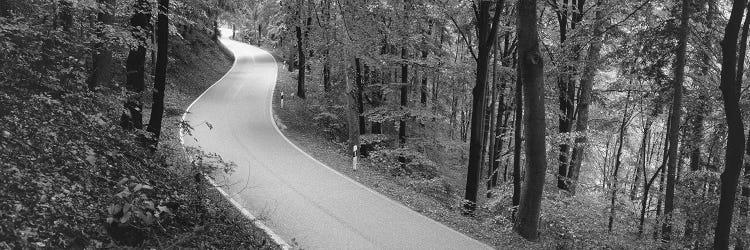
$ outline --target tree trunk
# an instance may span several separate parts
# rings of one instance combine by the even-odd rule
[[[747,243],[745,240],[750,238],[750,232],[747,231],[750,226],[750,199],[750,161],[746,160],[750,158],[750,145],[746,145],[744,168],[744,180],[742,186],[741,193],[742,199],[740,209],[740,219],[741,223],[738,229],[740,235],[737,238],[737,248],[744,249]],[[737,66],[737,78],[736,76],[737,85],[742,86],[747,46],[748,32],[750,28],[750,5],[748,5],[744,23],[742,29],[739,46]],[[750,135],[750,130],[747,134]],[[750,142],[748,138],[747,142]]]
[[[329,57],[330,55],[326,51],[326,56],[324,64],[323,73],[323,80],[324,92],[326,92],[326,93],[330,92],[331,87],[330,78],[330,62]],[[359,71],[359,68],[356,69]],[[359,73],[358,76],[359,78]]]
[[[401,83],[402,85],[400,89],[400,100],[401,110],[406,110],[408,103],[408,66],[406,62],[403,62],[401,66]],[[408,118],[404,114],[399,121],[399,142],[402,147],[406,144],[406,119]],[[406,48],[402,48],[401,55],[403,60],[406,60],[407,54]]]
[[[614,169],[613,168],[611,193],[612,193],[610,201],[610,210],[608,224],[608,231],[611,232],[613,227],[614,220],[615,214],[615,203],[617,195],[618,183],[618,177],[619,171],[621,164],[621,159],[624,142],[627,131],[627,125],[629,121],[628,107],[627,103],[623,114],[622,121],[620,126],[618,139],[619,143],[616,155]],[[630,92],[628,95],[626,102],[630,101]]]
[[[641,175],[643,175],[645,180],[647,169],[647,163],[646,158],[648,145],[651,139],[651,128],[652,124],[658,113],[655,109],[647,119],[643,129],[641,144],[638,155],[638,164],[636,167],[636,171],[632,188],[630,194],[630,200],[637,200],[637,193]]]
[[[113,23],[113,17],[112,12],[116,6],[115,5],[115,0],[97,0],[100,10],[97,14],[97,21],[99,22],[97,25],[96,32],[97,38],[101,40],[95,43],[93,51],[92,62],[92,70],[91,74],[87,80],[88,89],[93,91],[98,86],[105,85],[109,85],[112,79],[112,52],[103,40],[105,39],[105,33],[104,26],[109,25]]]
[[[489,143],[487,151],[487,166],[488,171],[487,178],[487,197],[490,198],[491,196],[490,190],[496,186],[498,165],[495,164],[497,155],[495,150],[497,142],[497,138],[498,110],[499,110],[498,103],[498,93],[505,90],[503,89],[499,90],[496,83],[497,79],[496,73],[497,69],[497,53],[498,47],[496,44],[493,59],[492,82],[493,87],[492,91],[490,118],[490,125],[488,131],[488,137]],[[499,145],[499,147],[502,147],[502,139]]]
[[[420,93],[420,103],[424,106],[426,106],[427,102],[428,92],[428,83],[427,70],[428,69],[424,68],[422,74],[421,84]],[[423,52],[422,50],[422,61],[426,61],[428,55],[428,51],[424,50]]]
[[[513,170],[513,187],[512,206],[518,206],[520,202],[521,192],[521,152],[523,136],[523,126],[524,122],[523,117],[523,109],[524,105],[523,94],[523,83],[520,76],[520,69],[517,68],[517,73],[515,91],[515,103],[514,126],[514,147]]]
[[[662,211],[662,207],[664,194],[665,174],[663,171],[660,175],[659,184],[659,188],[657,198],[656,217],[661,220]],[[654,227],[653,238],[656,240],[658,240],[660,236],[661,232],[661,225],[655,223]],[[669,160],[669,155],[667,152],[667,157],[665,159]],[[668,153],[668,151],[670,149],[666,148],[666,149]],[[667,142],[669,141],[668,139]],[[665,167],[667,166],[666,164]]]
[[[562,63],[559,67],[560,72],[557,80],[559,93],[559,109],[561,112],[558,125],[558,132],[562,134],[571,132],[576,110],[575,105],[575,77],[577,73],[576,66],[571,66],[578,62],[579,57],[580,45],[574,44],[564,57],[570,60],[570,63]],[[571,46],[566,44],[568,36],[568,28],[572,31],[582,19],[584,10],[585,0],[563,0],[560,7],[556,12],[558,18],[560,42],[564,47]],[[559,161],[557,181],[558,188],[565,190],[570,190],[571,178],[570,160],[571,155],[569,142],[565,138],[559,145]],[[569,14],[573,17],[569,20],[568,18]]]
[[[722,50],[721,89],[727,121],[728,133],[725,160],[725,168],[721,176],[721,195],[715,231],[714,249],[727,249],[729,245],[729,237],[731,233],[731,227],[739,175],[742,167],[745,142],[743,121],[739,104],[741,83],[737,81],[737,70],[738,66],[737,57],[737,43],[741,20],[747,0],[734,0],[730,17],[724,32],[724,38],[721,44]]]
[[[164,103],[168,57],[169,19],[168,20],[169,6],[169,0],[158,0],[159,10],[157,21],[157,55],[154,76],[153,102],[147,131],[152,133],[151,146],[153,150],[157,149],[159,138],[160,136],[164,110]]]
[[[647,202],[649,198],[649,192],[657,176],[663,176],[663,170],[665,167],[668,160],[668,145],[664,145],[662,157],[663,157],[662,162],[660,166],[655,172],[648,182],[646,182],[646,170],[644,167],[644,183],[643,196],[641,202],[641,210],[639,226],[639,237],[643,235],[646,212],[646,208],[651,205]],[[665,138],[664,143],[667,144],[670,142]],[[669,129],[669,124],[667,124],[667,129]],[[667,130],[667,135],[669,134]]]
[[[524,86],[524,91],[528,113],[526,121],[526,137],[527,141],[526,154],[528,165],[517,218],[515,225],[516,231],[523,237],[534,242],[539,238],[538,230],[540,210],[546,172],[546,130],[544,96],[544,72],[543,57],[540,52],[537,24],[536,0],[521,0],[518,4],[517,30],[519,45],[518,51],[520,77]]]
[[[305,84],[306,62],[306,54],[304,50],[304,43],[303,38],[302,31],[300,26],[296,26],[295,29],[297,41],[298,70],[297,89],[297,95],[299,98],[306,99],[305,88]]]
[[[478,51],[477,58],[476,82],[473,91],[473,101],[471,117],[471,133],[468,168],[464,208],[467,215],[473,215],[477,205],[477,199],[479,186],[481,182],[482,155],[483,147],[482,143],[484,136],[484,124],[486,100],[485,93],[489,68],[489,61],[496,36],[500,16],[504,0],[497,0],[494,17],[490,23],[490,8],[491,2],[487,1],[480,2],[478,15],[477,30]]]
[[[135,12],[130,19],[131,31],[133,35],[138,41],[138,46],[130,49],[126,62],[126,81],[125,85],[128,95],[125,105],[125,109],[121,117],[121,127],[127,130],[143,129],[142,118],[142,111],[143,105],[141,99],[141,94],[145,87],[145,67],[146,49],[145,45],[148,41],[149,22],[151,18],[149,1],[145,0],[138,0],[135,4]]]
[[[582,163],[587,145],[587,138],[586,133],[588,128],[589,114],[589,108],[594,80],[596,73],[604,34],[603,33],[604,16],[601,7],[604,0],[599,0],[596,4],[597,8],[596,13],[596,21],[594,29],[599,36],[594,37],[589,49],[587,57],[586,66],[584,69],[583,76],[578,104],[576,126],[576,131],[578,135],[575,140],[572,156],[572,162],[567,175],[567,180],[566,187],[574,196],[576,189]]]
[[[664,212],[665,218],[662,230],[662,239],[667,242],[671,241],[671,236],[673,216],[675,186],[676,182],[675,175],[677,169],[678,157],[677,153],[679,144],[678,141],[681,122],[682,104],[682,88],[685,76],[685,66],[687,45],[689,33],[689,20],[691,7],[688,0],[682,0],[682,9],[678,48],[674,65],[674,72],[675,77],[673,85],[673,96],[671,126],[669,137],[670,144],[669,149],[669,160],[667,168],[667,182],[666,193],[664,201]]]
[[[361,69],[362,67],[360,58],[355,58],[355,68],[356,74],[355,78],[356,84],[356,98],[358,118],[358,126],[360,134],[366,134],[366,126],[364,114],[363,93],[363,87],[364,87],[362,74]]]
[[[361,148],[360,141],[360,132],[358,124],[359,109],[357,92],[362,92],[356,88],[358,88],[358,83],[351,83],[349,76],[350,69],[347,65],[343,70],[344,79],[346,86],[346,92],[345,97],[347,106],[346,107],[347,112],[346,113],[348,128],[349,143],[347,151],[349,156],[352,157],[356,155],[355,146],[358,150]],[[359,59],[355,59],[355,64],[359,65]],[[304,70],[304,68],[300,66],[300,70]]]

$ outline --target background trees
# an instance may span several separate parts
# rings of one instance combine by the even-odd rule
[[[744,110],[748,103],[742,92],[748,20],[745,1],[726,2],[710,0],[585,1],[581,0],[530,1],[402,0],[374,1],[325,0],[277,1],[105,0],[97,1],[0,1],[0,82],[4,87],[0,100],[0,114],[11,136],[30,132],[14,120],[26,99],[35,103],[72,103],[80,97],[91,105],[65,107],[90,111],[85,117],[95,122],[121,119],[121,126],[141,138],[151,138],[151,145],[161,137],[161,117],[170,111],[161,108],[170,87],[163,82],[170,63],[165,32],[182,38],[205,32],[214,36],[219,22],[235,27],[236,37],[270,50],[297,75],[296,97],[306,98],[303,113],[332,141],[362,144],[363,165],[404,181],[404,185],[437,198],[438,204],[482,222],[486,230],[500,230],[498,225],[514,225],[526,238],[535,239],[537,230],[562,242],[581,244],[603,241],[609,247],[663,237],[676,247],[705,247],[712,237],[716,247],[728,247],[746,235],[748,202],[737,203],[737,185],[749,185],[743,176]],[[86,147],[79,148],[77,158],[86,159]],[[739,199],[748,200],[749,189],[744,189]],[[151,103],[142,97],[153,90]],[[546,163],[557,167],[545,172]],[[737,205],[740,216],[732,215]]]
[[[615,234],[640,231],[644,240],[650,235],[669,240],[671,244],[699,247],[712,233],[708,224],[716,222],[720,184],[738,186],[718,179],[728,155],[718,145],[737,140],[738,136],[726,137],[728,130],[735,131],[736,124],[727,123],[719,106],[719,62],[718,37],[731,33],[740,33],[740,29],[721,32],[713,28],[727,23],[720,3],[710,0],[688,1],[637,1],[633,2],[562,0],[534,3],[530,1],[393,1],[307,1],[291,3],[274,15],[254,17],[252,22],[272,23],[257,32],[267,34],[269,47],[303,73],[309,90],[321,83],[325,93],[308,93],[315,108],[307,110],[321,122],[325,116],[333,121],[317,123],[323,127],[347,123],[336,112],[343,79],[335,74],[338,61],[354,61],[354,83],[362,83],[358,120],[365,165],[413,180],[422,179],[438,180],[463,192],[463,197],[449,193],[465,211],[481,220],[486,212],[504,214],[487,204],[521,205],[509,218],[534,218],[534,197],[542,194],[540,182],[557,188],[546,188],[541,208],[561,209],[561,202],[575,202],[584,212],[603,206],[598,218]],[[533,45],[533,34],[521,39],[519,27],[538,25],[540,60],[550,65],[527,81],[542,81],[543,89],[524,89],[530,84],[515,71],[524,65],[523,48]],[[579,216],[542,210],[549,220],[566,225],[563,235],[584,235],[572,220],[586,220]],[[304,51],[294,40],[298,24],[304,24],[310,34],[302,36]],[[520,23],[521,11],[537,11],[537,19]],[[260,1],[250,10],[277,10],[269,1]],[[519,229],[527,238],[534,238],[535,225]],[[332,137],[345,140],[344,131],[327,130]],[[247,25],[240,30],[245,34],[255,34],[257,26]],[[554,172],[541,171],[544,160],[555,166]],[[520,192],[524,186],[537,187],[535,195]],[[549,111],[542,117],[537,116],[543,106]],[[301,52],[308,66],[299,66]],[[310,23],[297,17],[304,12]],[[745,100],[737,97],[739,111]],[[470,166],[462,171],[451,166]],[[531,98],[520,93],[543,95]],[[508,204],[500,200],[508,193]],[[420,100],[417,106],[407,100]],[[296,4],[305,4],[303,12]],[[557,178],[544,178],[549,173]],[[551,152],[545,148],[555,144]]]

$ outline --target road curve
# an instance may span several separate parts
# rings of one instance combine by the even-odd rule
[[[288,242],[295,242],[303,249],[486,249],[490,247],[418,213],[350,179],[310,157],[284,137],[273,122],[271,107],[277,71],[277,64],[269,53],[253,46],[223,38],[221,42],[235,55],[235,62],[231,70],[220,80],[203,93],[188,109],[184,119],[195,128],[191,135],[184,135],[185,146],[199,147],[205,151],[219,154],[223,159],[237,164],[235,171],[229,175],[216,175],[215,180],[231,196]]]

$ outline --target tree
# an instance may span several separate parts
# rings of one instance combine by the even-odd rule
[[[687,47],[689,32],[689,22],[691,7],[688,0],[681,0],[682,4],[681,21],[679,33],[679,39],[674,66],[673,98],[672,107],[669,140],[669,161],[667,167],[666,192],[664,204],[664,214],[666,218],[664,222],[662,230],[663,232],[662,236],[665,241],[670,241],[673,216],[675,185],[676,179],[675,177],[678,166],[678,145],[682,108],[682,100],[683,84],[685,76],[685,66]]]
[[[108,47],[106,41],[105,26],[113,23],[113,12],[116,5],[115,0],[97,0],[100,9],[97,15],[97,25],[96,34],[99,41],[95,42],[93,55],[92,58],[92,70],[91,74],[87,80],[88,89],[94,90],[98,85],[107,84],[112,80],[112,52]]]
[[[142,113],[143,105],[140,96],[145,87],[145,70],[146,46],[149,40],[149,36],[151,13],[150,15],[151,8],[148,0],[137,0],[134,5],[134,14],[130,17],[131,33],[137,42],[137,44],[133,45],[129,51],[126,63],[126,81],[125,85],[126,89],[129,93],[125,103],[125,109],[121,117],[121,125],[125,130],[143,129],[142,118]]]
[[[298,72],[297,87],[297,96],[303,99],[307,98],[306,97],[305,86],[305,74],[307,69],[306,65],[307,65],[306,45],[308,36],[308,31],[311,20],[310,17],[305,18],[305,1],[301,1],[297,3],[298,5],[297,16],[297,20],[295,28],[295,33],[297,41]]]
[[[476,81],[472,92],[473,96],[473,103],[471,112],[471,132],[468,167],[464,208],[467,214],[472,216],[477,206],[477,199],[481,176],[483,143],[484,135],[484,124],[486,101],[486,92],[487,77],[489,70],[489,63],[497,32],[499,20],[504,2],[503,0],[496,0],[494,17],[490,17],[491,0],[481,0],[476,14],[477,26],[477,43],[478,53],[475,57],[477,63],[476,74]]]
[[[615,202],[617,197],[618,185],[619,170],[622,163],[622,156],[623,146],[625,143],[626,136],[628,123],[630,122],[631,116],[629,109],[630,93],[629,91],[627,97],[625,100],[625,109],[623,112],[622,120],[620,124],[619,131],[618,141],[619,143],[615,159],[615,163],[612,175],[612,181],[610,203],[610,209],[608,225],[608,231],[612,231],[613,226],[614,222],[615,210],[616,205]]]
[[[559,93],[558,97],[560,114],[558,126],[558,132],[562,134],[571,133],[576,113],[575,115],[576,84],[574,79],[578,73],[575,65],[579,59],[580,55],[581,45],[572,40],[571,34],[583,19],[584,13],[585,0],[563,0],[559,6],[556,1],[551,2],[556,13],[559,26],[560,45],[562,49],[562,56],[563,60],[558,64],[558,76],[557,80]],[[559,145],[558,188],[565,190],[570,190],[571,180],[570,157],[570,146],[566,138]]]
[[[169,7],[169,0],[159,0],[159,9],[157,21],[157,55],[154,76],[155,79],[154,84],[152,110],[150,115],[149,124],[147,131],[152,133],[151,144],[152,149],[156,150],[161,132],[163,114],[164,112],[164,103],[166,79],[168,59],[169,17],[168,19]]]
[[[579,178],[580,170],[585,153],[587,141],[586,133],[588,129],[589,115],[589,110],[594,80],[599,62],[604,33],[603,26],[605,21],[602,6],[604,0],[597,0],[596,18],[594,30],[596,33],[589,48],[586,60],[586,65],[582,77],[577,109],[576,130],[577,134],[574,144],[570,167],[565,173],[566,179],[563,187],[567,188],[571,193],[575,194],[576,190],[577,182]],[[560,183],[558,180],[558,188]]]
[[[720,201],[714,239],[714,249],[728,249],[730,234],[738,181],[743,161],[743,154],[745,145],[744,128],[739,104],[741,83],[737,81],[737,44],[741,21],[747,0],[734,0],[732,6],[730,17],[724,31],[724,37],[721,43],[722,53],[722,61],[720,86],[727,123],[728,134],[726,146],[725,163],[725,168],[721,176]]]
[[[515,223],[515,230],[524,238],[534,241],[538,239],[538,229],[541,206],[541,200],[543,192],[546,172],[546,157],[539,157],[546,155],[545,134],[546,127],[545,116],[544,66],[539,44],[537,21],[536,0],[519,0],[518,5],[517,33],[518,39],[519,78],[524,85],[525,107],[528,113],[526,123],[526,157],[528,164],[524,185],[522,190],[518,213]]]

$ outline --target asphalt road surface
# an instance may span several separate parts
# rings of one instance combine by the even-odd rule
[[[287,242],[295,242],[303,249],[488,249],[488,246],[420,214],[354,181],[317,161],[295,146],[282,135],[273,122],[271,107],[274,86],[276,82],[277,64],[269,53],[253,46],[223,38],[221,42],[236,55],[234,67],[219,81],[205,92],[192,104],[184,118],[195,128],[191,136],[185,135],[184,140],[186,146],[198,146],[206,151],[219,154],[223,159],[238,164],[231,176],[218,174],[215,178],[218,185],[225,185],[224,190]]]

